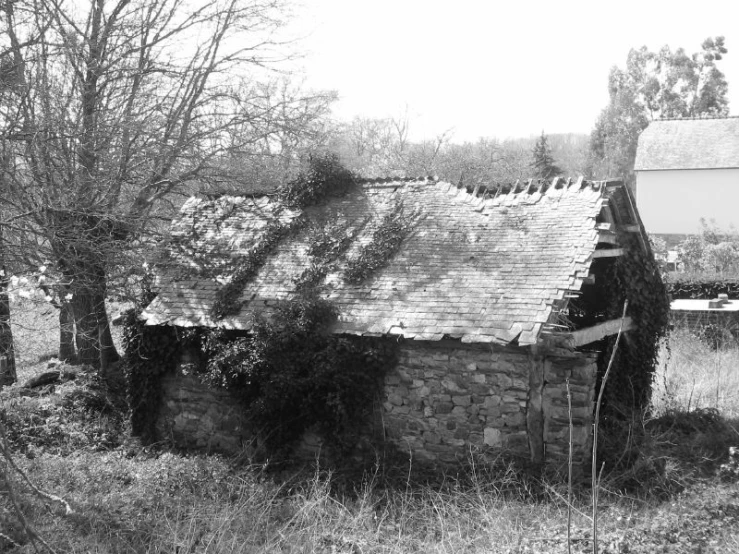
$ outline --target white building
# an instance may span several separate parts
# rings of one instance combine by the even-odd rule
[[[708,119],[677,119],[653,121],[640,136],[635,160],[637,206],[647,231],[654,234],[697,234],[701,230],[700,219],[713,220],[722,229],[739,228],[739,117]]]

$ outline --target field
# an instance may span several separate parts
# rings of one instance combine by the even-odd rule
[[[77,379],[57,386],[50,394],[25,399],[13,394],[14,387],[3,394],[2,407],[15,462],[41,490],[65,498],[72,511],[65,515],[62,504],[36,496],[15,472],[12,481],[19,507],[38,534],[56,552],[144,553],[410,553],[522,553],[567,552],[568,488],[561,480],[535,478],[501,462],[497,467],[474,466],[432,482],[423,479],[413,466],[375,468],[358,481],[348,481],[343,473],[314,468],[289,473],[272,471],[269,465],[253,465],[213,456],[188,455],[143,448],[127,436],[126,422],[114,400],[93,375],[78,371]],[[719,465],[728,461],[728,447],[739,444],[739,345],[729,344],[716,351],[687,333],[675,332],[664,346],[655,386],[653,411],[633,423],[633,435],[623,449],[636,457],[630,469],[603,473],[598,515],[599,552],[617,552],[739,553],[739,481],[729,470],[720,475]],[[45,369],[57,345],[56,313],[51,309],[25,299],[12,306],[20,382]],[[585,482],[577,482],[571,504],[571,552],[592,552],[591,492]],[[0,487],[0,552],[34,552],[34,545],[14,514],[6,487]]]

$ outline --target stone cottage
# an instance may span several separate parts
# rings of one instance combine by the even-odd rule
[[[621,182],[554,179],[553,183],[529,181],[511,186],[467,189],[430,178],[368,181],[318,207],[309,208],[314,225],[338,228],[353,241],[336,267],[321,279],[320,294],[333,302],[340,312],[333,333],[387,338],[399,343],[400,357],[396,367],[385,377],[384,394],[376,409],[384,437],[404,451],[430,462],[453,463],[471,452],[495,455],[505,451],[536,463],[566,460],[569,437],[567,383],[571,392],[576,462],[589,456],[596,380],[603,363],[597,355],[618,332],[637,333],[633,318],[608,318],[597,300],[597,285],[618,289],[618,284],[603,283],[609,265],[635,247],[652,256],[630,194]],[[281,208],[274,196],[223,197],[212,199],[191,198],[171,226],[171,241],[180,247],[157,267],[156,297],[141,315],[149,326],[203,327],[249,330],[256,315],[295,293],[295,281],[310,264],[310,233],[305,229],[283,240],[238,297],[237,313],[217,320],[211,313],[218,289],[229,281],[229,261],[257,243],[271,221],[299,218],[300,210]],[[177,372],[165,376],[162,404],[157,427],[161,435],[183,445],[232,451],[249,438],[239,420],[238,407],[224,391],[207,389],[188,373],[189,358],[185,354]],[[399,209],[411,226],[398,251],[372,275],[358,284],[349,284],[340,269],[366,244],[385,215]],[[205,262],[223,268],[215,278],[198,272]]]

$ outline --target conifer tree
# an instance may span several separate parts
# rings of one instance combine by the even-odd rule
[[[555,162],[551,152],[551,147],[549,146],[547,137],[543,131],[540,138],[537,141],[533,150],[533,160],[531,166],[533,170],[534,177],[542,179],[550,179],[562,173],[562,171]]]

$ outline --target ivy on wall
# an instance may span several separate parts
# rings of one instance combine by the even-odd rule
[[[380,392],[384,373],[395,364],[397,354],[393,342],[331,336],[329,329],[337,313],[329,302],[307,295],[282,303],[271,318],[258,318],[249,336],[236,336],[216,330],[205,333],[202,348],[206,362],[200,373],[205,382],[227,387],[244,401],[246,413],[257,429],[263,430],[264,443],[270,453],[283,454],[299,440],[307,429],[316,428],[330,445],[336,448],[338,453],[348,453],[356,443],[356,439],[365,423],[373,401]]]
[[[204,383],[229,389],[243,401],[246,414],[261,433],[265,445],[272,454],[285,453],[308,429],[315,428],[340,454],[352,450],[374,400],[381,390],[384,373],[396,363],[398,342],[375,339],[332,336],[329,331],[338,314],[331,303],[318,297],[317,286],[352,245],[369,218],[353,229],[336,223],[321,226],[311,223],[305,211],[285,224],[276,219],[269,223],[256,245],[239,260],[230,282],[218,291],[212,314],[217,319],[239,312],[241,306],[238,301],[244,289],[285,238],[311,224],[314,232],[308,253],[312,263],[296,280],[296,295],[290,300],[280,303],[269,317],[258,317],[248,334],[215,329],[179,330],[169,327],[144,327],[133,312],[126,321],[125,337],[134,433],[153,439],[158,403],[161,397],[161,376],[174,368],[183,348],[198,348],[205,362],[196,371]],[[354,175],[340,166],[335,155],[311,159],[310,170],[285,186],[277,196],[285,207],[302,209],[326,201],[329,197],[344,194],[359,182]],[[380,223],[368,244],[363,245],[357,258],[351,261],[344,279],[359,283],[385,264],[397,251],[410,229],[410,222],[403,214],[402,205],[398,204]]]
[[[603,279],[595,278],[603,283],[600,292],[606,299],[607,319],[619,318],[622,314],[624,298],[629,300],[628,314],[636,325],[636,330],[621,339],[604,397],[604,417],[619,419],[630,416],[634,410],[639,411],[647,408],[651,399],[651,391],[658,360],[661,339],[665,337],[668,329],[670,305],[667,289],[660,275],[659,269],[651,253],[644,252],[639,236],[632,233],[621,232],[618,239],[626,253],[605,264]],[[615,342],[615,335],[605,340],[605,346],[602,350],[600,368],[604,371]]]
[[[139,318],[141,309],[131,309],[125,315],[123,325],[123,343],[125,354],[125,366],[128,402],[131,412],[132,435],[140,436],[145,443],[154,442],[156,433],[154,426],[158,416],[162,393],[161,380],[163,375],[174,370],[181,347],[173,327],[165,326],[145,326],[143,321]]]

